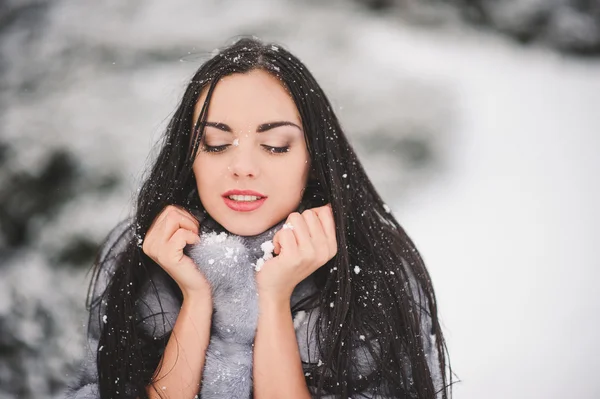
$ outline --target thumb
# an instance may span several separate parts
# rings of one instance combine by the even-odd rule
[[[275,255],[279,255],[281,250],[280,235],[280,229],[274,236],[272,241],[274,246],[274,250],[273,251]]]

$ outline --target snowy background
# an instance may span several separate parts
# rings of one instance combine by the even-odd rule
[[[600,184],[600,2],[592,0],[347,0],[293,2],[289,0],[228,1],[63,1],[4,0],[0,2],[0,398],[59,398],[82,352],[85,318],[84,301],[92,259],[98,244],[118,221],[127,216],[146,163],[191,74],[214,48],[229,43],[239,35],[250,34],[285,45],[309,66],[332,100],[346,130],[378,188],[423,255],[433,279],[453,369],[461,381],[454,386],[455,398],[600,398],[600,343],[598,336],[600,301],[596,281],[600,276]]]

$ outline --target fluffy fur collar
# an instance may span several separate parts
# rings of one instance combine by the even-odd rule
[[[258,319],[258,302],[255,275],[265,261],[272,257],[272,239],[276,232],[282,228],[283,221],[257,236],[247,237],[238,236],[227,232],[211,219],[204,219],[201,223],[201,243],[187,247],[186,251],[206,277],[212,288],[214,309],[210,342],[206,354],[201,393],[201,398],[250,398],[252,390],[253,345]],[[306,289],[306,284],[301,284],[294,293],[292,306],[312,291]]]

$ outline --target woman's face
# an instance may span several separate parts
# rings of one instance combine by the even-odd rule
[[[222,78],[216,85],[211,98],[204,135],[193,169],[201,202],[211,217],[233,234],[248,236],[260,234],[285,218],[299,206],[303,189],[309,176],[310,161],[298,112],[294,102],[277,78],[262,70],[255,70],[245,74],[235,74]],[[198,119],[206,94],[206,89],[199,98],[194,111],[194,122]]]

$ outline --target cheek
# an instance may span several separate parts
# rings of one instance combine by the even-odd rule
[[[210,178],[223,173],[224,169],[226,171],[230,161],[226,159],[223,155],[199,154],[194,163],[193,169],[195,173],[197,172],[201,175],[205,176],[205,178]]]
[[[200,158],[195,161],[193,169],[199,191],[203,191],[209,187],[215,179],[215,173],[208,173],[211,169],[209,164],[208,166],[203,159]]]
[[[277,182],[277,185],[288,190],[292,193],[299,192],[304,186],[308,177],[309,171],[309,165],[304,157],[299,157],[291,162],[287,163],[276,168],[272,168],[271,171],[276,174],[275,178]]]

